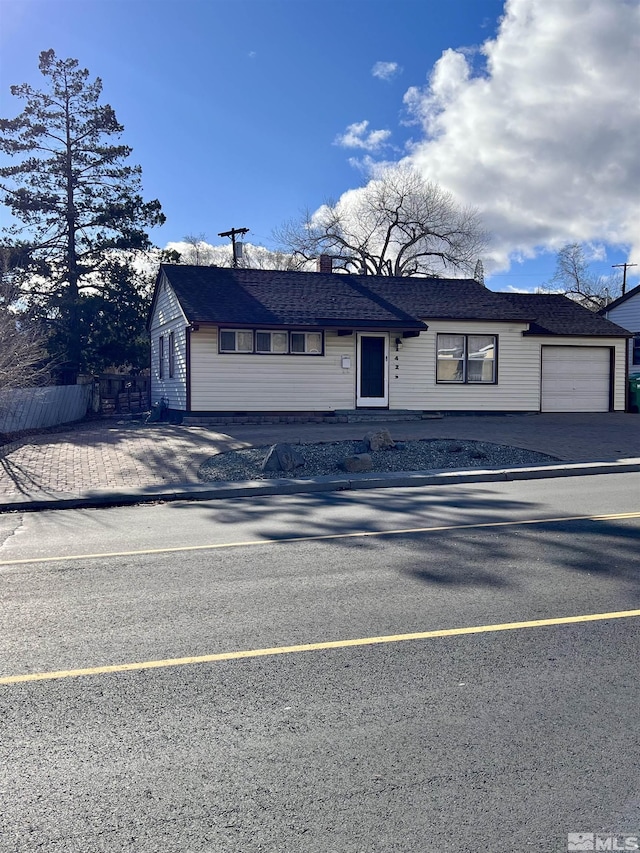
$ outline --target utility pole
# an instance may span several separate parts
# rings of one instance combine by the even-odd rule
[[[637,264],[633,263],[625,263],[621,264],[612,265],[612,268],[618,268],[622,267],[623,269],[622,295],[625,295],[626,289],[626,280],[627,268],[637,266]]]
[[[233,257],[233,267],[237,269],[238,263],[238,259],[236,243],[236,234],[244,235],[250,230],[247,228],[233,228],[228,231],[219,233],[218,236],[223,237],[230,237],[232,241]]]

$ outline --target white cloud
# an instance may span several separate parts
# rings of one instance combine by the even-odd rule
[[[214,245],[200,239],[196,243],[185,241],[168,242],[165,247],[166,251],[176,251],[180,256],[180,263],[210,266],[231,267],[233,257],[231,243]],[[291,257],[285,253],[271,250],[263,246],[253,244],[249,242],[243,242],[242,255],[238,265],[254,268],[267,269],[290,269]],[[160,258],[156,256],[152,261],[157,264]],[[310,264],[309,268],[313,269],[314,265]]]
[[[586,260],[590,262],[601,262],[606,261],[607,255],[606,246],[601,243],[587,243],[583,246],[583,250]]]
[[[507,0],[497,35],[479,47],[484,67],[475,71],[478,51],[447,49],[433,68],[424,87],[411,87],[404,96],[405,106],[422,129],[423,139],[413,140],[407,159],[426,177],[452,192],[461,203],[480,207],[494,241],[485,260],[486,273],[509,268],[509,264],[575,242],[592,244],[594,258],[602,254],[604,246],[629,247],[631,262],[640,260],[640,156],[640,107],[637,94],[640,75],[640,0]],[[353,140],[366,138],[367,126],[360,124],[347,129]]]
[[[165,249],[169,251],[175,251],[179,253],[181,263],[204,265],[229,266],[232,258],[231,244],[215,245],[210,244],[203,240],[197,240],[196,242],[178,241],[166,243]]]
[[[567,242],[630,244],[640,253],[640,206],[637,189],[640,177],[640,161],[637,155],[640,127],[637,87],[640,73],[640,4],[633,0],[508,0],[497,37],[483,44],[487,73],[474,76],[462,52],[447,50],[436,64],[425,88],[408,90],[404,101],[423,126],[426,139],[415,147],[410,157],[426,176],[439,182],[465,202],[478,205],[484,212],[487,225],[494,234],[492,266],[505,267],[510,254],[532,257],[540,248],[555,249]]]
[[[371,72],[372,76],[384,80],[389,80],[402,72],[402,69],[397,62],[379,61],[373,65]]]
[[[504,292],[520,294],[527,294],[532,292],[524,288],[520,288],[510,285],[504,290]]]
[[[386,145],[391,135],[391,130],[369,130],[369,122],[365,120],[349,125],[344,133],[337,136],[333,143],[343,147],[360,149],[373,152],[379,150]]]

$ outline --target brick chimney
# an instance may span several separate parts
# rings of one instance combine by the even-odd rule
[[[332,267],[333,261],[332,256],[325,254],[321,254],[318,258],[316,262],[316,268],[317,272],[322,273],[332,273],[333,269]]]

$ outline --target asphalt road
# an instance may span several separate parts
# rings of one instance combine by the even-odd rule
[[[308,851],[346,853],[473,851],[567,851],[567,833],[599,831],[640,836],[638,648],[640,644],[640,615],[567,622],[582,615],[640,613],[640,474],[626,474],[574,479],[288,497],[0,516],[0,851]],[[230,653],[229,659],[178,661]],[[260,651],[288,647],[281,655]]]

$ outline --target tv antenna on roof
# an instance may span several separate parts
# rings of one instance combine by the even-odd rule
[[[233,228],[227,231],[218,233],[218,236],[223,237],[230,237],[232,242],[233,256],[233,267],[238,268],[238,258],[242,256],[242,244],[236,244],[236,235],[238,234],[243,235],[249,232],[249,228]]]

